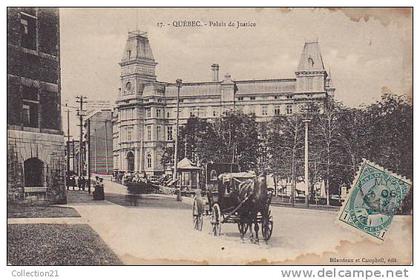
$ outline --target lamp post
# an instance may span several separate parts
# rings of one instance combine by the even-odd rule
[[[179,132],[178,134],[179,126],[179,102],[180,90],[182,86],[182,79],[177,79],[176,82],[177,89],[177,93],[176,120],[176,126],[175,141],[174,164],[173,179],[176,180],[177,178],[177,172],[178,144],[178,138]],[[177,197],[177,201],[182,201],[181,192],[181,185],[179,185]],[[177,184],[178,186],[178,181]]]
[[[303,121],[305,125],[305,164],[304,168],[305,174],[305,184],[306,194],[305,201],[306,207],[309,207],[309,201],[310,197],[309,190],[310,192],[309,183],[309,161],[308,142],[308,131],[310,120],[309,118],[305,119]]]

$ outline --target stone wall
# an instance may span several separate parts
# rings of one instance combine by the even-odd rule
[[[66,203],[65,173],[64,148],[64,139],[63,135],[58,135],[42,133],[14,130],[8,129],[8,200],[11,202],[23,202],[33,200],[41,200],[46,203]],[[24,162],[31,158],[37,158],[44,163],[43,174],[43,185],[47,190],[45,194],[36,196],[30,194],[24,195],[24,188],[25,184],[24,173]]]

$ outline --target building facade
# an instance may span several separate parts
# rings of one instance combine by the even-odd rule
[[[65,149],[61,118],[60,49],[59,10],[55,8],[8,8],[7,41],[8,52],[7,77],[8,128],[7,132],[8,148],[8,201],[42,200],[47,202],[62,203],[66,202],[66,193],[64,183],[65,166],[64,149]]]
[[[89,164],[90,162],[90,171],[95,174],[107,175],[111,175],[113,171],[113,150],[112,115],[112,111],[109,109],[101,109],[94,112],[87,116],[85,122],[85,127],[89,121],[90,123],[90,141],[88,144],[88,148],[90,151],[89,158],[90,156]]]
[[[156,63],[146,32],[135,31],[129,33],[121,63],[121,87],[119,91],[113,118],[113,133],[114,169],[124,171],[137,171],[157,175],[164,172],[161,160],[164,148],[174,144],[178,86],[174,83],[158,82],[155,72]],[[309,103],[318,103],[321,108],[327,99],[334,95],[334,88],[331,80],[324,66],[318,42],[307,42],[304,46],[294,78],[282,79],[247,80],[235,80],[227,73],[221,81],[219,77],[219,64],[211,65],[213,80],[208,82],[193,82],[183,83],[180,92],[179,114],[180,124],[186,123],[187,119],[193,116],[201,118],[216,119],[225,112],[231,110],[240,110],[248,114],[255,114],[257,121],[262,122],[270,120],[274,115],[290,115],[301,111],[303,106]]]

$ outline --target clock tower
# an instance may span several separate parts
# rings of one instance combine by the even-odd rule
[[[114,112],[114,128],[116,132],[113,137],[114,145],[114,164],[117,169],[126,172],[141,172],[145,170],[145,164],[146,160],[144,156],[145,151],[149,152],[148,155],[155,157],[155,151],[154,142],[150,143],[154,139],[145,138],[145,132],[152,131],[156,125],[155,123],[149,123],[151,116],[150,111],[158,111],[150,105],[150,96],[157,92],[159,93],[163,91],[156,79],[155,69],[157,64],[155,61],[146,32],[138,31],[133,31],[128,33],[128,37],[122,58],[119,64],[121,68],[121,74],[120,78],[121,84]],[[156,165],[153,161],[150,169],[154,168]]]
[[[141,96],[146,85],[152,83],[156,82],[155,68],[157,64],[154,59],[153,55],[146,32],[137,31],[133,31],[128,33],[128,38],[122,58],[119,64],[121,67],[121,84],[120,99],[133,98]]]

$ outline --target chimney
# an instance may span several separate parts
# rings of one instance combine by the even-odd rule
[[[212,81],[214,82],[218,82],[219,80],[219,65],[217,64],[213,64],[212,63],[211,68],[213,74],[213,78]]]

